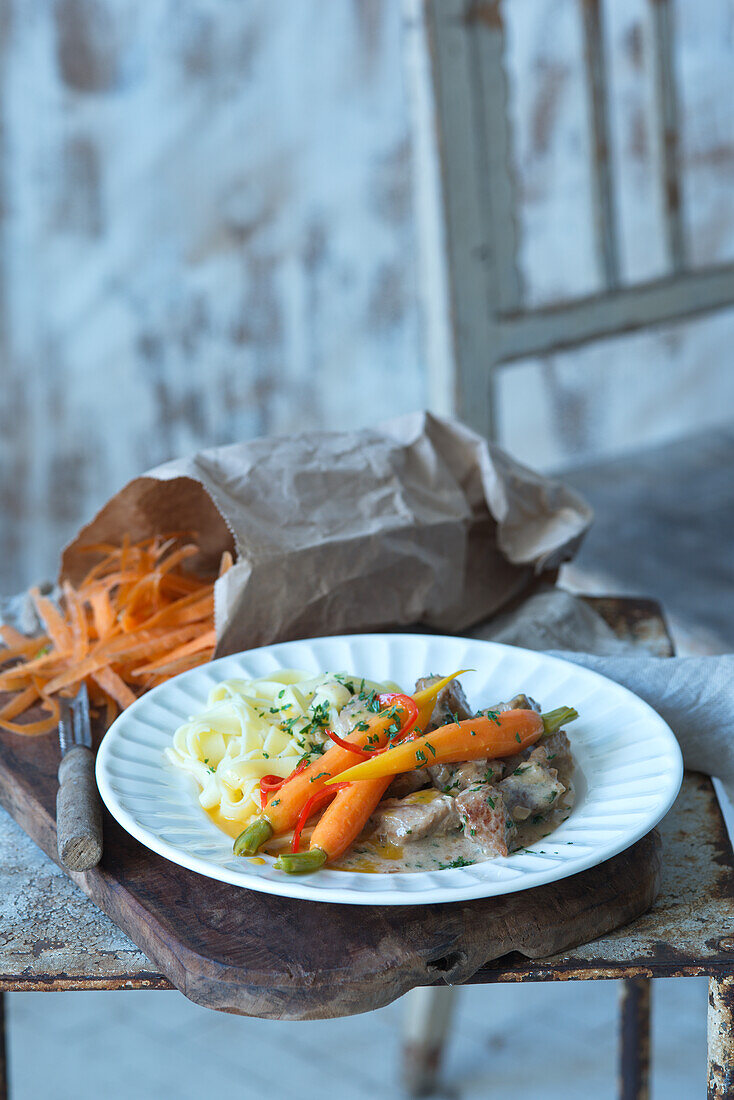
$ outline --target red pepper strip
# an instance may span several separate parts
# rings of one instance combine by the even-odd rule
[[[400,733],[408,733],[415,725],[419,716],[419,710],[417,705],[411,697],[400,693],[385,693],[377,697],[381,707],[398,704],[408,712],[408,722],[401,727]],[[331,740],[342,748],[352,752],[364,759],[370,758],[378,751],[385,750],[366,750],[340,737],[332,731],[327,729],[326,733]]]
[[[378,696],[381,707],[398,705],[408,712],[408,716],[395,737],[389,739],[385,746],[369,752],[368,756],[372,757],[387,751],[396,745],[413,738],[406,736],[413,731],[420,714],[418,706],[412,697],[401,693],[386,693]]]
[[[370,754],[366,752],[358,746],[340,737],[335,733],[327,728],[325,731],[328,737],[336,744],[340,747],[356,754],[362,759],[367,759]]]
[[[261,808],[264,809],[269,795],[275,793],[281,786],[289,781],[302,771],[309,767],[309,760],[303,759],[289,775],[284,779],[273,775],[265,776],[261,781],[260,789],[261,803]],[[264,795],[262,786],[262,782],[266,782],[267,790]],[[267,784],[269,780],[275,781],[271,785]]]
[[[285,781],[285,778],[271,774],[262,777],[259,785],[260,791],[261,809],[265,809],[268,797],[278,791]]]
[[[296,854],[299,850],[302,831],[310,816],[331,799],[333,793],[346,787],[348,783],[339,783],[322,789],[306,801],[299,816],[293,835],[291,850]]]

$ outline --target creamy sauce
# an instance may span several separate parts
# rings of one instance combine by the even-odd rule
[[[330,869],[366,873],[408,873],[446,869],[452,866],[465,866],[490,859],[475,842],[458,830],[448,835],[431,837],[407,843],[401,848],[372,842],[369,837],[360,837],[351,850],[330,865]],[[561,777],[567,789],[552,812],[534,824],[529,820],[519,824],[512,852],[519,851],[545,838],[566,819],[574,803],[574,788],[570,779]],[[407,796],[406,801],[427,803],[441,794],[432,788]]]
[[[458,830],[448,835],[429,837],[407,843],[401,846],[372,840],[364,834],[340,859],[329,865],[330,869],[373,874],[388,873],[410,873],[445,869],[452,866],[462,866],[485,861],[489,858],[476,843]],[[545,838],[566,819],[574,803],[574,786],[569,777],[561,775],[561,780],[567,788],[554,809],[539,822],[532,824],[532,819],[519,823],[513,852],[523,849]],[[206,811],[210,820],[229,837],[236,838],[244,827],[241,823],[224,818],[215,810]],[[290,849],[292,837],[291,833],[270,840],[262,849],[265,854],[275,856]],[[442,795],[432,787],[407,795],[405,801],[426,805]],[[307,825],[302,834],[302,850],[306,850],[315,825]],[[265,860],[260,857],[248,857],[251,864],[265,864]]]
[[[447,836],[433,837],[411,842],[400,848],[372,842],[368,839],[360,839],[349,852],[330,865],[331,869],[365,873],[399,873],[441,869],[447,865],[459,859],[468,863],[474,863],[486,858],[476,844],[465,837],[458,831]],[[385,854],[386,848],[393,850]]]
[[[441,792],[434,788],[427,788],[407,795],[402,801],[409,804],[429,804],[436,799],[441,797]]]

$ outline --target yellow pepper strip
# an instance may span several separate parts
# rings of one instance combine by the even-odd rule
[[[441,763],[455,763],[472,760],[512,756],[538,741],[544,735],[559,729],[561,725],[574,720],[579,715],[571,708],[561,708],[542,717],[533,710],[517,709],[500,713],[488,712],[474,718],[447,724],[421,737],[406,741],[374,757],[341,772],[337,780],[342,783],[360,780],[372,780]],[[327,785],[335,780],[326,780]]]

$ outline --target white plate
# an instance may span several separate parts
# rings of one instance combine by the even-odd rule
[[[501,895],[555,881],[602,862],[634,844],[666,814],[679,791],[683,770],[679,745],[665,722],[638,696],[598,674],[544,654],[488,642],[444,636],[393,634],[341,636],[283,643],[223,658],[181,675],[145,694],[116,720],[104,738],[97,756],[96,774],[100,793],[111,814],[142,844],[175,863],[215,879],[269,893],[321,901],[357,904],[430,904]],[[525,691],[549,710],[565,704],[575,707],[581,716],[568,729],[577,766],[577,802],[569,818],[545,839],[519,853],[465,867],[413,873],[371,874],[324,869],[308,876],[290,876],[273,868],[273,857],[258,865],[232,855],[232,841],[211,822],[197,802],[198,788],[193,778],[169,765],[163,754],[177,726],[205,705],[210,687],[228,677],[260,678],[279,668],[299,668],[313,673],[345,671],[379,681],[392,679],[408,690],[419,676],[462,668],[478,670],[461,678],[470,702],[476,709]]]

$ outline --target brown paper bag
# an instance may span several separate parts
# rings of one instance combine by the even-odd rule
[[[202,550],[193,567],[214,572],[224,549],[233,549],[237,564],[217,583],[215,595],[218,655],[287,639],[419,625],[455,633],[488,617],[529,586],[535,575],[572,557],[592,519],[591,511],[581,498],[558,482],[535,474],[457,422],[417,412],[371,430],[314,433],[263,439],[204,451],[166,464],[128,483],[64,549],[60,575],[78,582],[95,559],[81,549],[87,544],[182,531],[194,533]]]

